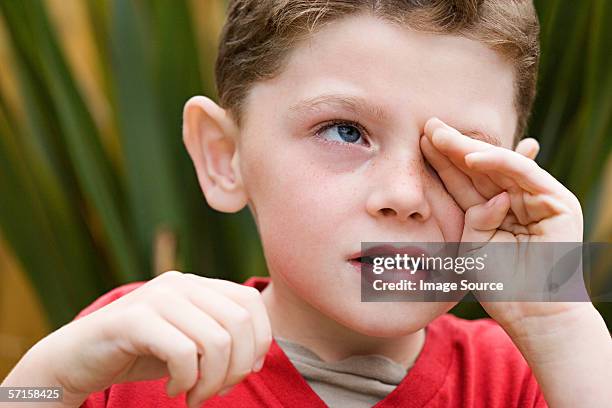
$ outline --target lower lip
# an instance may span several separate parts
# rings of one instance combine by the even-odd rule
[[[427,281],[431,277],[429,271],[423,270],[412,271],[404,270],[388,270],[379,275],[375,274],[371,271],[371,264],[364,264],[370,267],[363,267],[363,264],[354,260],[350,260],[349,262],[354,269],[356,271],[368,282],[373,284],[374,281],[384,279],[385,282],[399,282],[403,280],[413,281],[417,282],[421,280]]]

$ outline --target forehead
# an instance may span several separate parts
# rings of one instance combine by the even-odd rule
[[[273,79],[256,83],[249,94],[247,101],[246,122],[251,116],[261,118],[266,108],[288,117],[304,114],[308,110],[342,108],[352,108],[358,115],[371,114],[372,118],[396,126],[422,126],[429,117],[436,116],[467,133],[489,135],[508,147],[512,144],[516,123],[512,66],[500,55],[479,42],[458,36],[429,34],[400,27],[368,14],[361,14],[330,22],[291,51],[287,64],[281,73]]]

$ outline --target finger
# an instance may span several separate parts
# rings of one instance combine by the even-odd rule
[[[255,288],[236,284],[232,282],[220,279],[208,279],[207,284],[211,285],[223,294],[233,300],[240,305],[246,310],[250,312],[254,330],[255,340],[255,362],[254,371],[258,371],[262,368],[265,357],[270,347],[272,340],[272,332],[268,314],[261,293]],[[190,275],[196,278],[200,278],[196,275]]]
[[[519,223],[515,215],[510,211],[501,224],[499,229],[510,232],[514,235],[530,235],[529,227]]]
[[[163,282],[186,294],[188,300],[218,322],[231,336],[231,347],[229,368],[223,386],[235,385],[250,373],[254,365],[255,349],[255,340],[254,329],[251,314],[244,308],[229,298],[209,287],[210,279],[191,274],[173,273],[166,272],[156,279]]]
[[[525,193],[523,199],[526,213],[528,216],[530,222],[537,222],[567,211],[567,208],[559,203],[559,201],[548,195],[543,194],[533,195]]]
[[[509,194],[510,200],[510,207],[513,213],[517,218],[519,223],[523,225],[528,225],[531,221],[529,215],[526,208],[524,199],[529,193],[520,189],[519,189]]]
[[[476,152],[468,154],[465,158],[466,164],[472,169],[483,172],[497,172],[510,178],[522,188],[533,194],[546,193],[557,195],[559,191],[566,191],[566,188],[562,185],[551,175],[542,168],[538,166],[536,162],[508,149],[498,148],[494,148],[489,150]]]
[[[488,174],[505,190],[509,193],[512,213],[516,216],[516,221],[523,225],[527,225],[533,222],[536,222],[544,218],[552,216],[561,211],[560,207],[555,207],[554,204],[555,199],[549,195],[545,194],[533,194],[525,190],[514,180],[496,171],[489,171]]]
[[[223,389],[225,380],[227,376],[231,354],[231,348],[232,340],[230,335],[224,330],[215,331],[210,329],[207,335],[207,343],[200,361],[200,377],[197,383],[188,391],[186,401],[189,406],[199,406],[207,399],[211,397]]]
[[[464,229],[461,240],[463,242],[487,242],[493,237],[504,220],[510,207],[510,201],[507,193],[503,192],[492,198],[486,203],[472,207],[465,213]]]
[[[435,148],[439,150],[441,154],[445,155],[456,167],[467,175],[471,179],[475,189],[486,199],[489,199],[503,191],[503,188],[499,185],[486,174],[474,171],[467,166],[464,159],[465,155],[475,151],[483,151],[495,146],[494,145],[468,137],[436,118],[431,118],[426,125],[426,135]]]
[[[539,152],[540,148],[539,144],[536,139],[530,138],[525,138],[520,141],[515,149],[516,152],[530,159],[535,160]]]
[[[231,336],[217,321],[186,299],[169,297],[160,308],[159,312],[162,317],[194,341],[201,356],[199,363],[199,377],[195,385],[188,392],[187,399],[189,404],[200,402],[211,396],[223,387],[229,367],[231,348]]]
[[[140,356],[134,363],[129,370],[123,373],[116,381],[116,383],[153,380],[169,376],[168,368],[166,362],[162,361],[158,358],[152,355],[148,356]]]
[[[189,295],[189,300],[217,321],[231,336],[231,350],[229,366],[223,387],[236,384],[252,371],[255,361],[255,334],[251,315],[247,310],[224,295],[204,285],[191,286],[192,291]]]
[[[447,190],[460,207],[465,211],[469,208],[473,206],[486,201],[484,197],[476,190],[472,181],[465,173],[460,170],[445,156],[438,151],[427,137],[421,137],[421,149],[426,159],[436,171]]]
[[[466,173],[471,180],[477,191],[487,200],[502,192],[503,188],[490,178],[488,174],[484,174],[470,170],[467,170]]]
[[[497,185],[503,190],[510,191],[517,191],[522,190],[520,186],[511,178],[499,172],[492,171],[485,172],[489,178]]]
[[[511,199],[511,208],[516,215],[518,220],[521,224],[525,225],[533,221],[533,219],[526,205],[526,197],[531,195],[527,193],[518,192],[510,195]],[[534,138],[525,138],[519,142],[515,149],[516,152],[534,161],[539,151],[539,144]],[[495,172],[497,181],[508,190],[516,191],[515,186],[518,187],[514,181],[502,175],[498,172]],[[536,208],[535,213],[539,212]]]
[[[433,145],[446,155],[451,155],[460,158],[471,152],[487,150],[495,146],[486,142],[469,137],[443,122],[437,118],[432,118],[426,123],[424,131],[425,135],[429,138]]]
[[[166,389],[169,396],[174,396],[189,389],[196,383],[198,374],[198,365],[197,346],[193,341],[178,329],[158,315],[145,309],[137,311],[136,316],[132,321],[132,327],[127,332],[128,351],[136,355],[152,355],[167,364],[170,379],[166,385]]]

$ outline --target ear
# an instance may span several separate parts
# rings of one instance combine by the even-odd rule
[[[234,121],[227,112],[210,99],[203,96],[194,96],[186,102],[183,113],[183,141],[195,167],[199,182],[208,204],[213,208],[219,211],[232,213],[240,210],[247,204],[247,197],[239,171],[239,164],[236,142],[239,131]]]

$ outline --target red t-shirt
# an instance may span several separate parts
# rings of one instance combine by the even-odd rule
[[[388,396],[373,407],[379,408],[406,407],[547,407],[538,385],[528,365],[504,331],[491,318],[472,321],[461,319],[446,313],[427,325],[425,344],[419,356],[402,381]],[[277,343],[273,341],[266,357],[264,366],[260,372],[251,374],[224,396],[216,396],[203,403],[204,408],[223,407],[292,407],[306,407],[323,408],[327,407],[293,365]],[[185,407],[185,392],[172,399],[166,395],[165,388],[168,377],[155,380],[116,384],[103,391],[92,393],[81,407],[89,408]],[[134,282],[114,289],[99,298],[77,315],[77,319],[113,301],[144,283]],[[260,291],[268,284],[270,278],[252,277],[243,284],[255,287]]]

